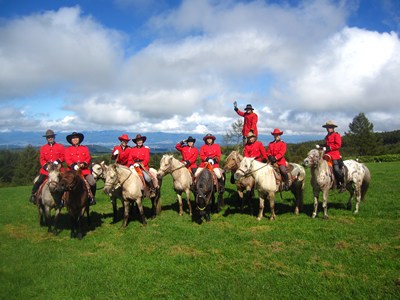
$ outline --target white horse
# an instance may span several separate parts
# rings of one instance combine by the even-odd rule
[[[117,223],[117,199],[121,200],[122,205],[124,205],[124,200],[122,194],[122,187],[120,186],[110,191],[109,195],[113,208],[113,223]],[[97,181],[101,179],[105,182],[105,175],[107,167],[104,163],[104,161],[103,161],[99,163],[94,163],[92,166],[92,174],[95,180]]]
[[[192,176],[189,171],[184,164],[180,162],[171,155],[163,155],[163,156],[160,162],[160,168],[157,174],[157,178],[160,179],[164,176],[170,173],[173,178],[173,183],[174,189],[177,195],[179,204],[179,216],[183,215],[182,193],[185,192],[189,209],[190,216],[192,216],[192,209],[190,201],[190,187],[193,183]]]
[[[40,222],[43,223],[43,216],[45,219],[45,223],[48,228],[48,232],[52,232],[55,236],[58,234],[57,227],[58,217],[61,210],[60,205],[63,194],[63,191],[59,191],[58,185],[60,178],[60,172],[61,164],[48,163],[48,179],[45,183],[39,195],[39,206]],[[55,211],[54,220],[54,230],[52,231],[50,222],[51,218],[51,211],[54,207]]]
[[[334,184],[334,176],[332,168],[324,158],[325,151],[314,149],[309,152],[307,157],[303,163],[304,166],[311,165],[311,184],[313,189],[314,199],[314,211],[312,217],[313,218],[317,217],[317,213],[319,193],[323,192],[323,197],[324,219],[328,219],[327,204],[328,193]],[[354,213],[358,213],[360,201],[364,199],[368,189],[371,179],[370,171],[365,165],[352,160],[347,160],[343,162],[347,170],[347,175],[345,179],[346,184],[346,188],[350,193],[350,198],[347,204],[347,209],[350,210],[354,194],[356,194],[357,200],[356,209]]]
[[[281,184],[276,179],[273,167],[269,164],[265,164],[258,161],[253,158],[244,158],[234,176],[235,180],[239,180],[243,176],[247,176],[251,175],[255,181],[255,187],[258,191],[259,197],[259,211],[257,220],[262,220],[263,216],[264,202],[267,197],[270,203],[271,214],[270,221],[274,220],[276,217],[274,209],[274,203],[275,193],[279,192]],[[303,204],[303,193],[304,187],[305,171],[303,167],[297,164],[292,163],[294,177],[289,179],[290,188],[296,199],[296,203],[295,214],[298,214]]]

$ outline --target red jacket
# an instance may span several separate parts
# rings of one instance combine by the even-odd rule
[[[53,162],[58,160],[59,163],[62,164],[65,160],[65,150],[63,145],[56,143],[52,144],[54,145],[47,144],[42,146],[40,150],[40,163],[42,167],[48,162]],[[47,171],[42,168],[41,167],[40,174],[47,175],[48,173]],[[61,170],[63,173],[63,171],[64,170],[61,164]]]
[[[335,132],[334,132],[330,134],[329,134],[325,137],[326,143],[322,146],[325,147],[330,146],[330,151],[326,151],[326,154],[328,154],[331,156],[332,160],[336,160],[341,158],[341,156],[338,150],[341,146],[341,137],[339,133]]]
[[[267,159],[267,155],[264,147],[262,143],[258,141],[256,141],[252,144],[247,143],[245,146],[244,151],[244,156],[253,158],[255,157],[257,161],[261,161],[261,160],[260,156],[265,159]]]
[[[277,160],[277,164],[280,165],[286,165],[286,161],[284,157],[286,150],[286,145],[284,142],[280,141],[276,142],[274,141],[270,143],[269,144],[267,154],[267,156],[271,155],[271,156],[276,158]]]
[[[207,145],[203,145],[200,149],[200,157],[202,161],[202,162],[199,167],[202,168],[204,168],[204,164],[207,157],[211,158],[215,158],[217,162],[213,166],[213,168],[219,168],[219,162],[221,158],[221,151],[220,146],[216,144],[209,145],[205,144]]]
[[[81,169],[84,176],[91,174],[90,170],[88,168],[89,164],[90,166],[91,159],[88,147],[84,146],[81,145],[77,146],[72,145],[65,149],[65,160],[68,166],[67,170],[71,170],[73,169],[72,164],[80,163],[84,163],[85,167]]]
[[[123,150],[122,145],[117,145],[119,146],[115,146],[113,150],[113,153],[117,150],[119,151],[119,154],[114,156],[114,155],[111,156],[111,159],[115,160],[118,156],[117,163],[126,166],[128,165],[129,156],[130,156],[131,147],[127,146]]]
[[[188,145],[183,146],[179,143],[178,143],[175,148],[182,153],[183,159],[181,160],[182,164],[184,160],[186,160],[190,161],[190,165],[186,165],[186,167],[195,168],[197,168],[196,161],[198,157],[199,153],[199,152],[198,148],[186,146]]]
[[[148,164],[150,159],[150,151],[148,147],[144,146],[143,146],[139,148],[136,146],[132,148],[131,147],[128,163],[129,166],[135,163],[135,160],[140,160],[140,161],[146,169],[147,170],[149,170]]]
[[[242,131],[243,136],[247,136],[251,129],[255,135],[258,135],[257,124],[258,118],[257,114],[253,113],[247,113],[242,112],[239,110],[237,110],[237,114],[243,117],[244,117],[244,123]]]

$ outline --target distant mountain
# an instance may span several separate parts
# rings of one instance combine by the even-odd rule
[[[118,137],[124,134],[128,134],[129,138],[135,138],[137,133],[111,130],[105,131],[84,131],[84,140],[82,144],[89,147],[92,147],[91,152],[110,152],[114,146],[120,144]],[[39,147],[46,143],[43,132],[31,132],[12,131],[0,133],[0,149],[5,149],[24,148],[29,144],[35,147]],[[175,151],[175,145],[180,141],[187,138],[189,134],[184,134],[157,132],[143,133],[147,138],[145,145],[150,147],[153,152],[160,152]],[[282,140],[287,143],[298,143],[313,140],[318,140],[323,139],[323,136],[287,136],[283,135]],[[58,132],[55,141],[65,146],[69,146],[66,140],[66,136],[72,132]],[[202,139],[206,134],[191,134],[192,137],[196,139],[196,147],[199,148],[204,143]],[[259,139],[265,146],[274,139],[271,135],[259,135]],[[215,135],[218,143],[222,146],[222,135]],[[133,142],[131,140],[128,145],[133,146]]]

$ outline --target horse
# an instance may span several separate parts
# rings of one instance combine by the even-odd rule
[[[48,170],[48,180],[43,184],[43,188],[40,189],[38,207],[39,205],[40,222],[41,224],[45,223],[48,228],[48,232],[52,232],[56,237],[58,233],[57,229],[58,217],[61,210],[60,205],[63,194],[63,191],[59,191],[57,188],[60,177],[61,164],[54,164],[49,162],[47,172]],[[54,220],[54,230],[52,231],[51,227],[51,211],[54,207],[55,211]]]
[[[114,189],[109,192],[109,194],[113,209],[113,223],[117,223],[117,199],[121,200],[122,205],[124,205],[124,200],[122,194],[122,187],[118,186],[120,187]],[[101,180],[106,181],[105,176],[106,171],[107,167],[104,163],[104,161],[101,162],[92,164],[91,171],[91,172],[93,176],[96,181]]]
[[[211,167],[207,162],[201,172],[197,177],[195,181],[196,187],[196,202],[197,208],[200,212],[200,217],[205,216],[207,222],[211,221],[210,220],[210,216],[211,210],[216,212],[220,212],[220,207],[224,207],[224,203],[223,194],[217,186],[218,181],[215,179],[216,184],[214,184],[214,175]],[[218,192],[217,208],[214,211],[215,201],[215,192]],[[212,205],[212,210],[211,208],[210,201]]]
[[[264,202],[267,197],[270,203],[271,214],[270,221],[274,220],[276,217],[274,209],[275,202],[274,204],[275,193],[280,191],[281,184],[277,182],[275,172],[273,168],[270,164],[265,164],[258,161],[253,158],[249,158],[245,157],[242,161],[234,176],[235,180],[239,179],[243,176],[247,176],[251,175],[255,181],[255,186],[258,191],[259,199],[259,211],[257,220],[261,221],[263,217]],[[303,167],[294,163],[290,163],[293,167],[292,173],[297,174],[291,178],[289,177],[291,191],[295,197],[296,201],[296,206],[294,214],[297,215],[302,208],[303,202],[303,193],[304,187],[305,171]]]
[[[133,172],[128,168],[122,165],[115,163],[105,168],[105,182],[103,190],[105,194],[109,194],[120,187],[122,191],[122,198],[124,202],[124,219],[121,227],[125,229],[129,218],[130,202],[136,202],[142,219],[143,226],[148,225],[144,215],[142,200],[144,197],[144,193],[142,193],[142,189],[144,186],[137,172]],[[160,188],[158,187],[156,192],[157,196],[152,199],[152,210],[153,214],[152,219],[157,215],[161,214]]]
[[[254,194],[254,184],[255,182],[252,176],[242,177],[239,181],[235,181],[239,197],[238,201],[240,204],[240,210],[243,211],[244,200],[243,198],[245,190],[246,192],[246,199],[249,206],[253,211],[252,198]],[[226,157],[226,163],[224,169],[225,173],[231,172],[231,179],[234,179],[234,174],[239,167],[240,163],[244,157],[240,155],[239,151],[233,151]],[[233,184],[232,180],[231,181]]]
[[[326,151],[314,149],[308,153],[307,158],[303,161],[303,165],[306,166],[311,165],[311,184],[313,189],[314,201],[314,211],[312,215],[312,219],[317,216],[318,201],[320,192],[323,192],[323,197],[324,219],[328,219],[327,207],[328,191],[334,187],[334,176],[332,168],[324,157]],[[353,212],[358,214],[360,201],[364,200],[371,180],[371,175],[369,169],[364,164],[351,160],[346,160],[343,162],[347,171],[345,175],[346,188],[350,193],[350,198],[347,204],[347,210],[351,210],[351,204],[355,193],[357,199],[356,210]]]
[[[187,201],[189,208],[189,213],[192,218],[192,209],[190,201],[190,188],[193,182],[191,173],[190,172],[183,163],[180,162],[171,155],[163,155],[163,156],[160,162],[160,168],[157,174],[157,178],[160,179],[165,175],[170,174],[173,178],[173,183],[174,189],[177,195],[179,204],[179,212],[178,216],[183,216],[182,193],[185,192],[186,194]]]
[[[82,175],[81,171],[69,170],[64,173],[61,177],[59,183],[58,188],[63,191],[66,191],[66,196],[65,205],[69,213],[71,222],[71,238],[76,238],[75,229],[77,229],[77,236],[80,241],[83,238],[82,231],[82,223],[85,212],[86,212],[88,225],[90,225],[91,221],[89,213],[89,201],[88,196],[89,194],[87,185],[85,180]]]

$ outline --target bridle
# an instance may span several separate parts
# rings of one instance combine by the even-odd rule
[[[268,166],[269,164],[267,163],[265,164],[259,168],[255,170],[249,170],[246,172],[240,168],[239,167],[237,171],[241,172],[245,175],[242,176],[247,177],[253,173],[258,171],[263,168]]]
[[[165,174],[163,175],[171,174],[176,171],[178,170],[186,167],[186,165],[184,164],[180,166],[175,168],[176,169],[172,169],[172,164],[168,164],[170,165],[164,170],[160,168],[159,172],[160,171]]]
[[[119,182],[119,177],[120,177],[118,172],[116,168],[118,167],[115,164],[115,170],[116,176],[114,181],[112,182],[111,183],[106,180],[104,184],[104,189],[106,186],[110,186],[110,190],[114,190],[117,185],[119,184],[121,186],[127,181],[132,174],[132,172],[130,171],[128,176],[121,182]]]

